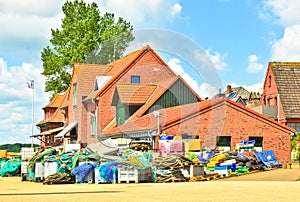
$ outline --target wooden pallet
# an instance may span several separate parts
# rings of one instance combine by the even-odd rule
[[[183,166],[171,166],[170,165],[169,170],[176,170],[186,168]]]
[[[195,176],[190,179],[190,182],[203,181],[207,181],[215,179],[217,179],[218,175],[219,174],[206,174],[208,175]]]
[[[178,178],[172,177],[171,179],[173,183],[176,182],[186,182],[186,179],[182,178]]]
[[[138,183],[138,181],[132,180],[119,180],[118,183],[120,184],[125,183],[129,184],[127,183]]]
[[[199,162],[184,162],[183,165],[186,166],[193,166],[191,165],[196,166],[203,166],[203,163]]]

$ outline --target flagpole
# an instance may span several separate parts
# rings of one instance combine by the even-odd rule
[[[32,80],[32,129],[31,133],[32,131],[31,142],[31,148],[33,148],[33,138],[34,124],[34,80]]]

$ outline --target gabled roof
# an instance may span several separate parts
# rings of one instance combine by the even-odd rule
[[[139,102],[144,102],[142,106],[127,120],[124,122],[130,122],[136,120],[142,116],[145,112],[151,108],[159,98],[179,80],[183,82],[194,94],[198,99],[198,100],[202,101],[198,94],[194,92],[186,82],[179,76],[175,76],[157,83],[156,84],[148,85],[144,87],[144,88],[148,91],[144,92],[143,91],[141,87],[137,92],[132,98],[136,103]],[[105,127],[104,131],[108,131],[115,127],[116,127],[116,121],[115,119],[111,121],[111,123],[106,127]],[[123,98],[124,102],[128,102],[128,99],[131,99],[128,95],[129,93],[125,91]],[[128,88],[130,88],[134,89],[134,87],[132,86]],[[126,85],[124,85],[123,88],[126,88]],[[120,85],[117,85],[117,89],[118,87]],[[141,93],[142,93],[146,93],[142,95]],[[137,97],[140,95],[140,98]],[[116,102],[114,99],[113,102]],[[112,104],[116,105],[116,103]],[[135,85],[137,84],[132,84]]]
[[[47,104],[44,108],[50,107],[51,108],[56,108],[54,113],[51,117],[45,118],[36,124],[36,126],[39,126],[46,123],[63,123],[64,119],[64,115],[60,112],[60,108],[62,107],[65,102],[66,98],[67,97],[69,92],[69,87],[65,92],[65,93],[61,95],[62,94],[57,94],[48,105]]]
[[[274,78],[277,88],[278,92],[280,95],[280,101],[282,105],[285,115],[288,118],[299,118],[300,116],[300,62],[270,62],[268,68],[270,68],[273,74]]]
[[[115,96],[118,95],[121,102],[128,105],[141,105],[143,104],[147,101],[154,91],[156,89],[157,85],[147,85],[127,84],[117,84],[116,87],[113,101],[113,105],[117,105],[116,101]]]
[[[62,94],[56,94],[54,98],[50,101],[50,103],[43,107],[43,109],[48,108],[58,108],[60,105],[63,99],[64,95]]]
[[[212,108],[222,105],[232,105],[240,111],[245,111],[252,115],[259,117],[263,121],[269,122],[271,124],[282,129],[295,132],[295,130],[289,127],[259,113],[246,107],[231,100],[227,98],[220,98],[216,99],[195,103],[179,106],[168,108],[163,109],[159,110],[160,115],[160,124],[162,128],[166,127],[172,124],[175,124],[184,120],[189,117],[199,114],[204,113],[208,110],[212,110]],[[148,130],[157,130],[157,119],[152,112],[135,120],[131,120],[120,126],[106,131],[105,132],[107,135],[124,133],[128,132],[132,132]]]
[[[249,91],[248,91],[244,88],[240,86],[241,87],[235,87],[231,88],[233,93],[234,92],[235,92],[233,96],[232,97],[232,98],[239,97],[239,96],[243,99],[249,99],[250,93]]]
[[[174,74],[174,76],[176,75],[174,72],[149,45],[148,45],[143,48],[132,53],[109,64],[110,68],[111,66],[112,68],[108,75],[112,76],[112,77],[102,88],[95,92],[94,97],[95,98],[102,94],[103,93],[110,87],[120,79],[126,72],[130,70],[130,69],[135,63],[138,59],[148,52],[151,52],[158,60],[161,64],[165,66],[168,70]]]
[[[108,75],[112,68],[112,67],[108,65],[90,64],[75,64],[74,66],[73,77],[77,77],[77,82],[81,83],[80,84],[78,87],[78,90],[80,90],[82,95],[88,95],[93,87],[94,87],[95,79],[96,76],[104,76]]]
[[[175,84],[176,81],[181,80],[193,93],[200,101],[202,100],[198,94],[188,85],[187,84],[183,78],[179,76],[173,76],[175,77],[170,77],[170,78],[163,81],[157,83],[157,87],[152,95],[151,95],[146,103],[129,118],[133,120],[134,120],[143,115],[147,110],[151,108],[151,107],[167,90],[171,88],[171,86]]]

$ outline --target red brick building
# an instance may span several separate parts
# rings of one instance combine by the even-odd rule
[[[65,128],[58,134],[54,137],[68,139],[68,143],[79,143],[83,146],[96,142],[98,138],[105,138],[105,131],[113,127],[121,125],[135,114],[138,117],[151,112],[159,108],[163,108],[186,104],[201,101],[201,99],[189,86],[182,78],[176,75],[151,47],[147,46],[142,49],[136,51],[107,65],[75,64],[73,70],[70,85],[65,96],[65,100],[56,111],[62,115]],[[137,115],[137,110],[141,113]]]
[[[263,89],[264,91],[261,98],[261,106],[273,106],[276,111],[277,117],[276,119],[285,124],[299,131],[300,131],[300,68],[300,62],[270,62],[268,66]]]
[[[231,150],[235,150],[237,144],[242,140],[256,140],[257,145],[259,143],[263,150],[273,150],[277,158],[280,163],[290,163],[290,133],[295,130],[272,119],[262,115],[246,107],[227,98],[220,98],[218,99],[163,109],[158,111],[160,115],[159,120],[151,113],[134,120],[129,121],[123,125],[111,129],[106,132],[109,137],[117,137],[121,135],[126,136],[135,136],[138,132],[155,136],[159,126],[159,130],[167,135],[180,136],[196,136],[200,138],[202,142],[202,148],[206,148],[220,146],[228,146]]]
[[[59,132],[63,130],[64,126],[64,117],[62,113],[60,113],[60,107],[62,107],[63,101],[65,97],[66,93],[62,95],[57,94],[51,101],[50,103],[43,107],[44,113],[44,119],[37,123],[36,126],[40,129],[40,133],[38,134],[33,135],[33,137],[38,138],[40,141],[41,146],[55,146],[61,144],[61,141],[57,140],[55,140],[54,136],[58,134]]]

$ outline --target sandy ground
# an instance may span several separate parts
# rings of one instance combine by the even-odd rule
[[[82,201],[80,202],[89,201],[156,201],[290,201],[299,201],[300,193],[300,181],[296,181],[300,176],[300,170],[299,166],[293,166],[292,169],[279,169],[240,176],[209,181],[195,182],[167,183],[151,183],[129,184],[78,184],[56,185],[43,185],[42,183],[28,182],[21,182],[19,177],[0,178],[0,201]]]

